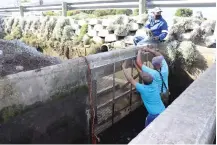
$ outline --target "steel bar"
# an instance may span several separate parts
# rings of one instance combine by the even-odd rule
[[[113,121],[114,113],[114,109],[115,103],[114,105],[115,93],[115,89],[116,91],[115,86],[115,71],[116,73],[115,66],[115,62],[113,65],[113,91],[112,104],[112,126],[114,122],[113,123],[114,119]]]
[[[114,102],[115,102],[123,97],[127,97],[125,96],[128,95],[131,91],[130,89],[129,91],[123,92],[125,93],[118,95],[120,96],[117,96],[114,98]],[[98,106],[97,107],[98,110],[111,104],[112,103],[113,103],[113,101],[112,101],[113,99],[109,99],[111,100],[106,101],[105,103],[101,104]],[[135,88],[133,88],[132,91],[136,91],[135,90]]]

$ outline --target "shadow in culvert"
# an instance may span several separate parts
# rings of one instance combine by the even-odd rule
[[[135,137],[144,129],[146,116],[147,116],[147,112],[144,106],[141,106],[130,114],[121,120],[105,131],[99,134],[101,144],[126,144],[128,143]],[[178,68],[173,68],[173,72],[172,70],[170,70],[169,77],[169,84],[171,96],[170,103],[176,99],[193,81],[193,79],[184,71],[181,68],[177,67]]]

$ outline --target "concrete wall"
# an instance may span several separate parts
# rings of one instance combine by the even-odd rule
[[[168,108],[145,129],[132,140],[129,144],[212,144],[216,135],[216,64],[214,63],[211,67],[206,70],[203,74],[188,87]]]
[[[82,58],[72,60],[64,62],[66,63],[47,67],[41,69],[24,72],[19,73],[7,76],[0,80],[0,109],[15,104],[31,105],[36,102],[39,101],[43,102],[49,99],[54,95],[64,92],[68,91],[76,86],[83,85],[86,81],[86,72],[87,68],[86,64]]]
[[[86,84],[86,74],[87,66],[82,58],[71,60],[61,64],[47,67],[40,69],[9,75],[0,80],[0,124],[1,128],[0,133],[0,142],[3,143],[74,143],[83,141],[83,143],[87,143],[88,133],[88,122],[89,116],[87,115],[88,105],[88,90]]]
[[[0,110],[5,107],[10,106],[16,104],[31,105],[38,101],[44,102],[52,97],[52,96],[66,92],[78,86],[81,86],[87,84],[87,65],[84,58],[80,57],[80,58],[73,59],[60,64],[46,67],[36,70],[29,71],[17,73],[18,74],[9,75],[0,80]],[[87,59],[90,64],[90,68],[95,70],[93,74],[94,79],[99,76],[99,78],[110,74],[113,72],[113,68],[111,64],[115,62],[119,63],[117,66],[116,71],[119,71],[121,68],[120,63],[121,61],[135,57],[138,49],[132,48],[129,49],[112,51],[104,53],[87,56]],[[99,68],[103,66],[107,67]]]

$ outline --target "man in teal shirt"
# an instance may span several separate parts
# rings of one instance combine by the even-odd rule
[[[140,75],[143,81],[143,84],[136,82],[130,74],[129,76],[129,74],[125,68],[126,66],[126,62],[124,62],[122,66],[124,74],[126,78],[131,84],[135,86],[136,90],[140,93],[142,100],[148,112],[148,115],[146,119],[145,126],[146,127],[161,113],[165,110],[165,107],[161,99],[159,91],[157,87],[157,82],[153,79],[151,75],[145,72],[142,72],[138,69]]]
[[[165,104],[168,104],[169,102],[169,97],[168,80],[169,72],[168,65],[166,61],[162,55],[162,54],[158,52],[153,50],[150,46],[148,46],[142,49],[142,50],[146,52],[149,52],[155,56],[152,60],[152,64],[154,68],[155,69],[152,69],[142,64],[141,55],[141,50],[138,51],[137,59],[136,62],[140,69],[142,69],[142,71],[150,74],[157,83],[158,85],[158,89],[160,92],[162,98]]]

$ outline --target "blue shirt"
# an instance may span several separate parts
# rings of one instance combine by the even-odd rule
[[[136,83],[136,89],[140,94],[143,102],[149,114],[150,114],[154,115],[159,114],[165,110],[165,107],[161,99],[160,94],[157,88],[157,84],[154,80],[152,83],[153,84],[148,85],[140,84],[141,83]]]
[[[142,71],[145,72],[149,73],[151,76],[152,74],[152,76],[157,83],[158,85],[159,90],[161,93],[162,81],[161,77],[159,73],[159,72],[144,65],[142,67]],[[161,73],[163,77],[164,82],[165,82],[167,89],[163,86],[163,92],[165,93],[168,88],[168,78],[169,74],[168,65],[165,59],[163,59],[162,62]]]
[[[168,26],[166,21],[161,17],[160,19],[156,20],[152,17],[154,16],[150,17],[146,25],[145,24],[145,28],[147,28],[151,30],[153,34],[153,36],[158,36],[160,40],[162,40],[167,36],[168,32]]]

